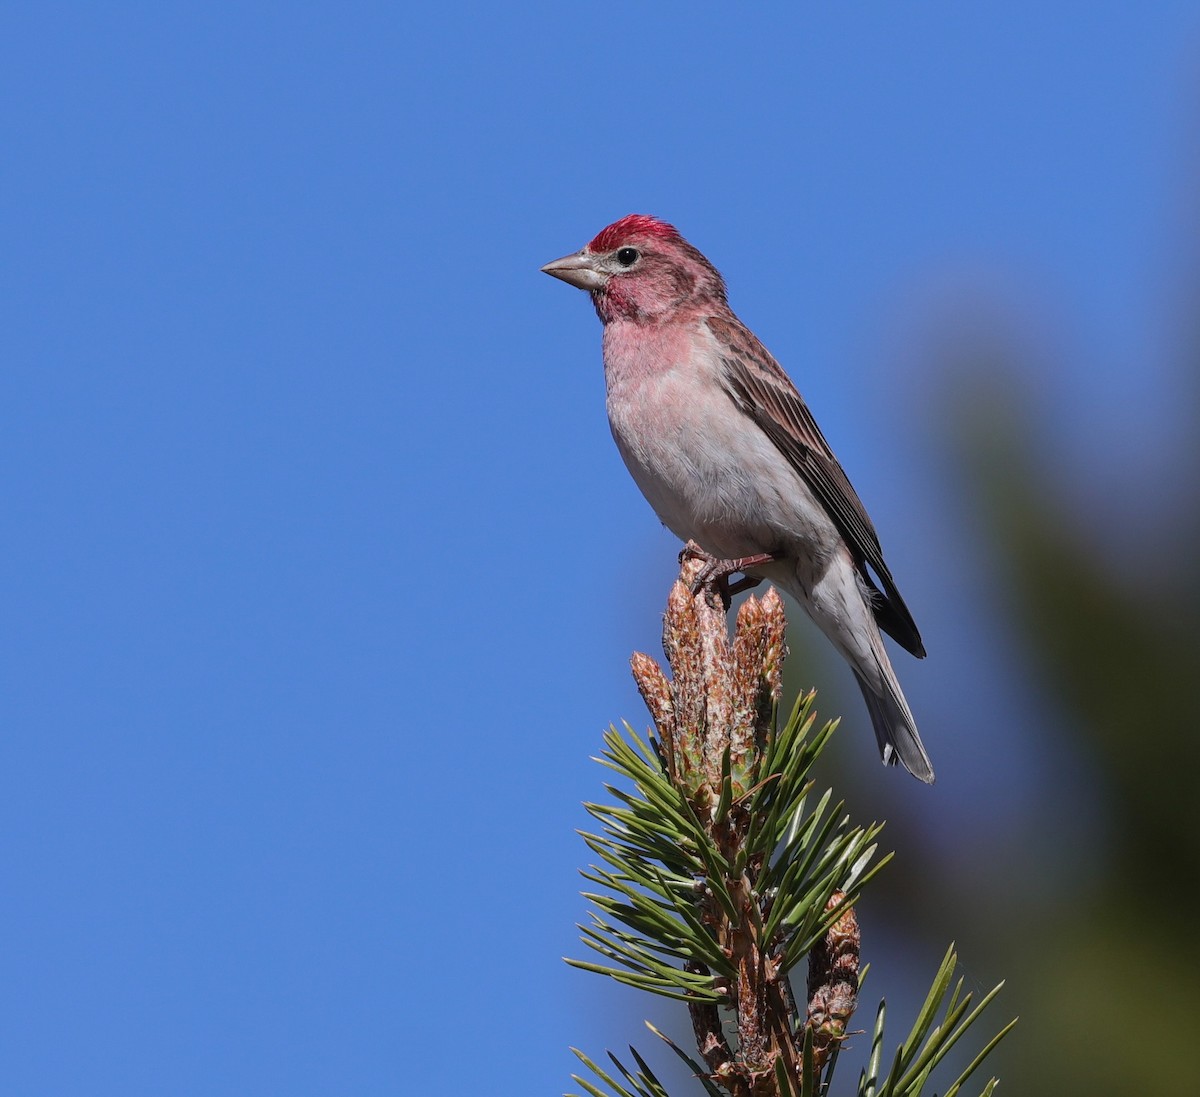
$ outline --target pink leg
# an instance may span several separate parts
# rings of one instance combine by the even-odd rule
[[[763,553],[732,559],[717,559],[690,541],[680,553],[680,562],[689,557],[704,560],[704,566],[698,574],[692,586],[693,595],[705,587],[712,589],[727,607],[731,596],[759,585],[763,580],[757,577],[745,576],[734,584],[729,584],[729,576],[750,568],[776,562],[780,557],[772,553]]]

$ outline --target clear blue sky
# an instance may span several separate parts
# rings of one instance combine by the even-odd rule
[[[609,720],[645,721],[625,665],[633,647],[657,651],[658,614],[677,550],[623,472],[604,423],[598,325],[585,297],[537,272],[623,213],[650,212],[674,221],[728,276],[733,304],[796,378],[872,512],[931,657],[899,666],[940,776],[934,793],[878,767],[863,712],[847,705],[844,762],[954,864],[948,833],[1001,843],[992,777],[1019,774],[1036,790],[1055,778],[1020,728],[981,743],[962,715],[999,697],[1006,650],[969,603],[984,588],[967,530],[932,541],[961,518],[931,440],[946,379],[922,353],[922,338],[961,302],[999,302],[1065,352],[1038,381],[1039,414],[1063,419],[1062,469],[1086,508],[1128,488],[1176,428],[1168,367],[1134,352],[1165,339],[1194,172],[1200,19],[1194,4],[864,4],[850,14],[771,4],[752,14],[707,5],[42,4],[10,7],[0,19],[0,354],[0,515],[4,544],[0,732],[0,1092],[32,1095],[561,1093],[573,1064],[566,1046],[652,1045],[635,1021],[644,1004],[560,963],[577,945],[580,801],[598,796],[602,772],[587,760]],[[1133,450],[1117,462],[1099,435],[1120,414]]]

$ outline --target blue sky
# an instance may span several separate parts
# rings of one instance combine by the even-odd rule
[[[12,1094],[553,1093],[568,1085],[570,1043],[595,1051],[637,1040],[644,1003],[560,963],[578,947],[581,800],[598,797],[602,772],[589,761],[609,720],[645,721],[626,669],[631,649],[656,650],[660,609],[677,551],[625,474],[604,423],[598,324],[585,298],[536,270],[631,210],[669,218],[726,273],[734,306],[796,378],[871,511],[931,656],[898,665],[940,777],[933,793],[879,767],[863,713],[835,667],[814,664],[847,701],[842,764],[950,864],[1003,846],[1005,825],[1068,764],[1038,753],[1035,728],[976,730],[967,715],[996,701],[1018,657],[972,602],[993,597],[937,440],[960,379],[938,368],[934,332],[964,309],[1018,320],[1046,367],[1026,378],[1038,418],[1062,424],[1054,476],[1076,490],[1082,522],[1154,503],[1134,494],[1140,472],[1165,462],[1182,429],[1169,351],[1174,285],[1189,258],[1199,19],[1193,4],[857,5],[853,13],[771,4],[751,14],[697,4],[431,6],[42,4],[0,16],[0,138],[3,154],[0,428],[4,620],[0,666],[0,1089]],[[1103,440],[1115,415],[1128,424],[1119,460]],[[944,941],[901,963],[932,971]],[[669,1006],[649,1003],[652,1016],[683,1029]]]

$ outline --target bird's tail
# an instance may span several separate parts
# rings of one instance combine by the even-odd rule
[[[928,784],[934,783],[934,771],[916,727],[914,719],[885,654],[879,662],[881,688],[877,690],[855,669],[855,676],[866,701],[884,764],[893,766],[897,761],[913,776]]]

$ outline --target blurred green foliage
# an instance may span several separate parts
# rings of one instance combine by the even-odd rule
[[[967,403],[954,439],[978,523],[977,542],[986,546],[1025,665],[1052,710],[1038,721],[1062,738],[1098,808],[1083,875],[1065,872],[1066,885],[1022,902],[1026,881],[1013,880],[1013,901],[984,914],[973,946],[993,950],[993,961],[1010,976],[1023,1022],[1019,1045],[1000,1057],[1007,1091],[1030,1096],[1186,1097],[1199,1093],[1192,1041],[1200,1027],[1200,947],[1197,936],[1200,871],[1200,806],[1196,694],[1200,681],[1200,575],[1196,570],[1200,508],[1194,506],[1196,461],[1187,456],[1174,464],[1174,482],[1148,483],[1148,490],[1192,500],[1189,513],[1164,514],[1161,527],[1122,532],[1116,553],[1083,526],[1065,488],[1042,470],[1054,468],[1055,445],[1019,411],[1024,405],[994,380]],[[1113,444],[1121,444],[1119,424],[1114,424]],[[1117,562],[1136,544],[1135,557]]]

